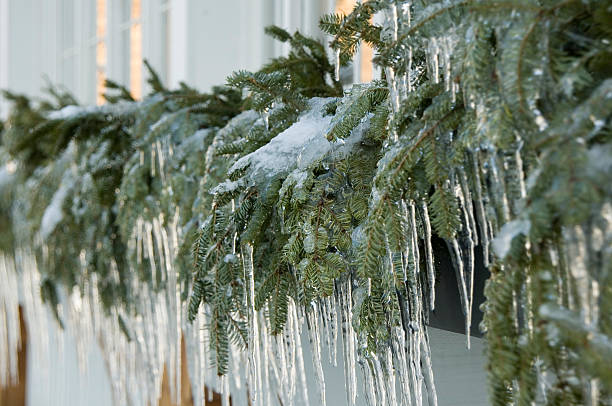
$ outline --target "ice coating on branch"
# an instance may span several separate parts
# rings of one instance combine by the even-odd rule
[[[360,141],[367,127],[363,126],[354,130],[349,138],[333,142],[328,141],[326,137],[332,121],[332,115],[325,115],[326,105],[336,99],[330,98],[314,98],[309,101],[310,108],[300,116],[297,122],[274,138],[268,143],[257,150],[239,159],[229,170],[230,174],[239,170],[246,168],[248,173],[247,178],[252,182],[256,183],[263,180],[272,178],[282,173],[287,173],[296,168],[304,169],[331,152],[342,154],[348,152],[352,146]]]
[[[260,114],[253,110],[247,110],[242,112],[231,119],[223,128],[219,130],[219,138],[223,140],[226,136],[241,128],[242,127],[250,125],[261,118]]]
[[[50,112],[47,116],[48,119],[53,120],[77,119],[84,116],[92,114],[100,114],[104,115],[108,114],[117,115],[127,115],[132,114],[147,105],[155,103],[161,100],[162,95],[155,95],[142,102],[119,101],[118,103],[105,104],[101,106],[92,105],[88,106],[80,106],[70,105],[58,110]]]
[[[221,194],[230,193],[240,189],[244,186],[244,180],[240,179],[235,181],[226,180],[210,190],[210,194]]]
[[[341,80],[340,79],[340,49],[336,49],[334,52],[334,79],[337,81]]]
[[[512,241],[517,235],[521,234],[528,235],[531,225],[529,220],[516,219],[504,224],[492,242],[493,248],[497,256],[502,259],[506,256],[510,249]]]
[[[432,237],[432,230],[427,205],[424,200],[421,207],[422,209],[422,219],[425,233],[424,237],[427,272],[427,278],[430,291],[429,304],[431,310],[435,310],[435,271],[432,245],[431,241]]]

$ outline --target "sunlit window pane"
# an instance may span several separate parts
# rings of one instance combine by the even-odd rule
[[[106,43],[107,27],[107,23],[106,0],[97,0],[96,5],[96,35],[97,39],[96,48],[96,104],[104,104],[103,92],[104,94],[104,82],[106,78],[107,52]]]
[[[371,46],[364,42],[361,43],[360,50],[360,67],[359,78],[354,78],[362,83],[371,81],[373,78],[373,65],[372,61],[373,55],[373,50]],[[356,0],[337,0],[336,5],[335,12],[348,15],[352,10],[356,4]]]
[[[132,23],[130,27],[130,90],[134,98],[139,99],[142,97],[142,33],[141,10],[141,0],[133,0],[131,10],[131,19]]]
[[[373,61],[372,63],[373,55],[373,48],[367,43],[363,42],[361,45],[360,76],[360,82],[365,83],[369,82],[373,80]]]

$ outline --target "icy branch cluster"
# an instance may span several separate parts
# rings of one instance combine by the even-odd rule
[[[187,362],[195,401],[203,405],[204,386],[217,390],[229,404],[323,404],[329,391],[322,362],[343,365],[348,404],[355,404],[361,375],[369,405],[438,405],[427,326],[435,307],[440,255],[451,257],[464,316],[467,347],[474,328],[486,334],[490,392],[492,404],[609,404],[612,400],[611,346],[612,328],[612,189],[610,185],[612,94],[609,1],[505,2],[447,0],[431,2],[372,0],[357,5],[352,14],[324,16],[320,26],[331,35],[332,63],[323,44],[272,26],[266,32],[290,45],[291,51],[255,72],[236,71],[228,80],[229,85],[203,95],[185,85],[171,92],[151,73],[152,95],[135,103],[125,88],[104,107],[74,107],[59,97],[55,104],[33,105],[26,97],[9,94],[16,107],[3,129],[0,150],[0,324],[0,377],[4,383],[15,378],[19,302],[34,338],[32,349],[43,366],[48,343],[43,336],[49,313],[76,334],[81,359],[89,344],[103,347],[117,404],[154,404],[166,367],[175,397],[181,392],[181,362]],[[383,78],[343,90],[337,69],[350,61],[362,40],[375,47]],[[474,271],[479,263],[489,270],[483,324],[474,327]],[[314,371],[317,394],[306,384],[309,363]]]

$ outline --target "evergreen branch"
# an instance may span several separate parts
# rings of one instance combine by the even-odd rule
[[[431,126],[426,130],[421,132],[415,140],[411,142],[410,146],[406,153],[392,173],[391,178],[398,176],[399,172],[403,170],[404,166],[411,158],[413,153],[420,145],[424,141],[435,132],[439,125],[453,114],[457,114],[455,110],[451,110],[445,114],[442,118],[438,120]]]

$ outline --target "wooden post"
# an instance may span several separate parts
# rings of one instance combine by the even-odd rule
[[[168,377],[167,368],[164,369],[162,384],[162,392],[159,401],[158,406],[195,406],[192,394],[192,390],[187,365],[187,360],[185,340],[184,337],[181,341],[181,391],[179,404],[172,402],[170,394],[170,385]],[[205,401],[206,406],[221,406],[221,396],[217,393],[213,393],[213,402]],[[205,399],[208,399],[208,393],[209,389],[205,387]]]
[[[0,406],[25,406],[26,392],[27,344],[27,332],[25,323],[23,317],[23,313],[20,305],[19,310],[20,331],[21,337],[21,346],[18,353],[18,382],[5,388],[0,387]]]

